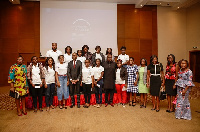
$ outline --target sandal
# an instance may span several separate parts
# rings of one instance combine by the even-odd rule
[[[55,109],[55,108],[52,104],[50,107],[51,109]]]
[[[34,113],[37,113],[37,109],[34,109]]]
[[[133,102],[132,100],[132,106],[136,106],[136,102]]]
[[[140,108],[143,108],[145,106],[141,105],[140,104]]]
[[[63,108],[60,104],[59,107],[60,109],[64,109]]]
[[[41,111],[39,112],[43,112],[43,109],[42,108],[38,109]]]
[[[48,108],[47,106],[46,111],[49,112],[50,110],[49,106]]]
[[[63,105],[63,108],[67,109],[67,105],[66,107],[64,103]]]

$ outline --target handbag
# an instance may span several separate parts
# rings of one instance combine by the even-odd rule
[[[29,96],[28,95],[27,105],[25,106],[29,109],[32,109],[33,107],[33,102],[31,97]]]
[[[19,92],[15,91],[14,92],[10,90],[9,96],[10,96],[16,99],[19,99]]]
[[[165,88],[161,86],[160,94],[159,99],[162,100],[166,99],[166,95],[167,95],[164,89]]]

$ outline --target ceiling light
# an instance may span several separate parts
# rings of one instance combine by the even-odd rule
[[[178,9],[180,8],[178,7],[177,7]]]
[[[142,4],[141,6],[143,6]]]

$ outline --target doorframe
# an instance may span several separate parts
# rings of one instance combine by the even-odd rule
[[[200,50],[192,50],[190,51],[189,52],[189,67],[191,70],[191,53],[200,52]],[[196,72],[195,73],[196,75]]]

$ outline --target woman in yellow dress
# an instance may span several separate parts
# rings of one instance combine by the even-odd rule
[[[9,89],[13,92],[15,92],[15,91],[19,93],[19,98],[17,99],[15,99],[17,107],[18,116],[22,116],[22,112],[24,115],[28,115],[27,114],[25,107],[25,96],[28,92],[27,75],[27,70],[26,65],[22,64],[23,62],[23,57],[21,56],[20,55],[17,59],[17,63],[11,66],[9,71],[8,82],[9,83],[11,84],[11,89]],[[22,105],[22,111],[21,113],[20,106],[20,99],[21,97]]]

